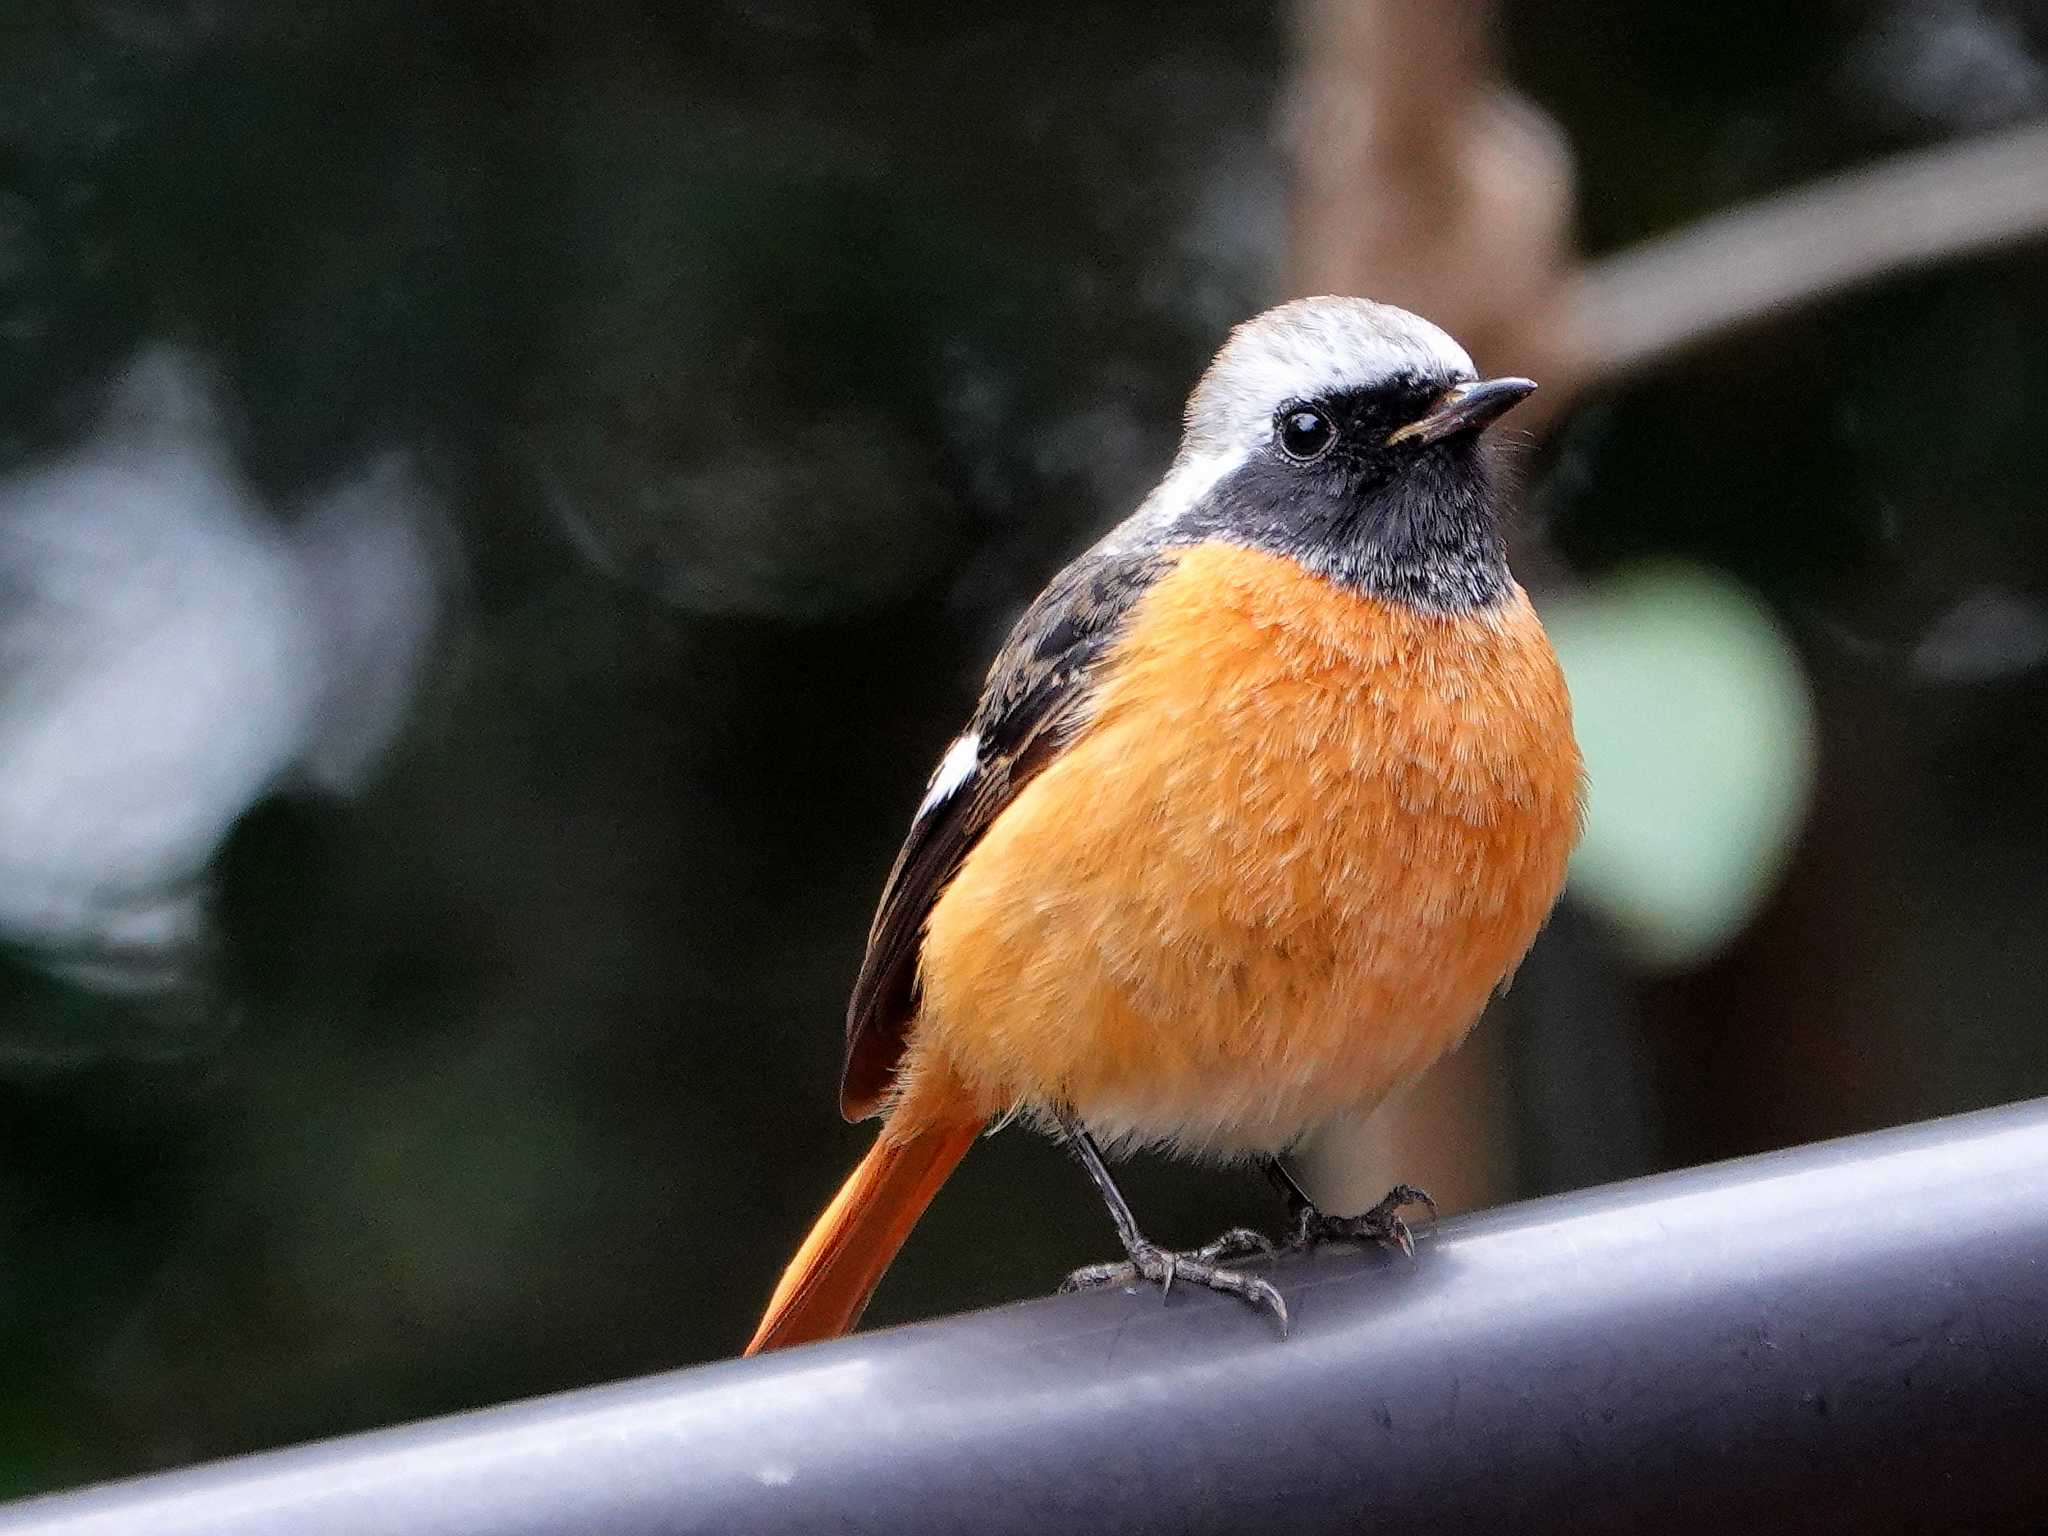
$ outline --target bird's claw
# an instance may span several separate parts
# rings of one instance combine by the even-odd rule
[[[1088,1265],[1073,1270],[1060,1283],[1059,1290],[1062,1295],[1119,1284],[1135,1282],[1138,1278],[1135,1266],[1128,1262],[1105,1262]]]
[[[1236,1227],[1225,1232],[1190,1255],[1195,1260],[1211,1264],[1252,1257],[1275,1257],[1279,1247],[1263,1233],[1247,1227]]]
[[[1406,1184],[1397,1184],[1373,1208],[1356,1217],[1331,1217],[1306,1204],[1300,1209],[1290,1246],[1301,1250],[1332,1241],[1371,1241],[1392,1245],[1412,1260],[1414,1253],[1414,1235],[1401,1213],[1403,1206],[1418,1205],[1426,1209],[1433,1220],[1439,1213],[1435,1202],[1426,1192]]]
[[[1278,1290],[1267,1280],[1216,1264],[1211,1251],[1236,1252],[1244,1244],[1244,1251],[1271,1253],[1275,1249],[1268,1239],[1241,1228],[1192,1253],[1178,1253],[1146,1243],[1133,1247],[1127,1261],[1094,1264],[1072,1271],[1061,1284],[1062,1293],[1142,1282],[1159,1285],[1163,1300],[1178,1280],[1237,1297],[1273,1316],[1284,1338],[1290,1325],[1287,1307]]]

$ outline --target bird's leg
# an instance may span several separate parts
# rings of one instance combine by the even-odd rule
[[[1425,1207],[1433,1220],[1437,1215],[1437,1205],[1426,1192],[1406,1184],[1397,1184],[1369,1211],[1355,1217],[1335,1217],[1320,1212],[1278,1156],[1267,1160],[1267,1174],[1287,1203],[1291,1229],[1287,1247],[1297,1250],[1310,1248],[1333,1240],[1368,1240],[1393,1246],[1412,1258],[1414,1236],[1399,1211],[1410,1204]]]
[[[1160,1286],[1163,1296],[1177,1282],[1193,1283],[1240,1298],[1273,1314],[1284,1336],[1288,1323],[1287,1307],[1276,1289],[1267,1280],[1219,1266],[1218,1259],[1273,1250],[1269,1241],[1247,1229],[1236,1229],[1203,1248],[1185,1254],[1163,1249],[1142,1235],[1128,1204],[1109,1173],[1098,1147],[1077,1120],[1064,1112],[1057,1118],[1065,1138],[1101,1194],[1127,1255],[1126,1261],[1090,1265],[1072,1272],[1061,1285],[1063,1292],[1142,1280]]]

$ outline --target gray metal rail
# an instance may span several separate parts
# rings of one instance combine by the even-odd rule
[[[1359,1532],[2005,1531],[2048,1524],[2048,1099],[1451,1219],[1424,1235],[1415,1261],[1347,1248],[1281,1264],[1275,1274],[1296,1321],[1289,1339],[1240,1303],[1193,1291],[1045,1299],[747,1362],[731,1362],[0,1507],[0,1531],[69,1536],[666,1536],[687,1532]]]

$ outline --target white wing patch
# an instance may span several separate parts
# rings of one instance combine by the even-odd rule
[[[958,791],[973,775],[980,765],[980,743],[978,734],[969,733],[955,740],[936,769],[914,819],[921,820]]]

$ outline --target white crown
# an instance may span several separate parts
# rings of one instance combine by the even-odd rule
[[[1463,348],[1438,326],[1399,308],[1356,297],[1324,296],[1296,300],[1261,313],[1236,327],[1188,400],[1183,448],[1190,454],[1237,457],[1269,436],[1275,411],[1288,402],[1367,388],[1405,374],[1446,382],[1477,377],[1472,360]]]

